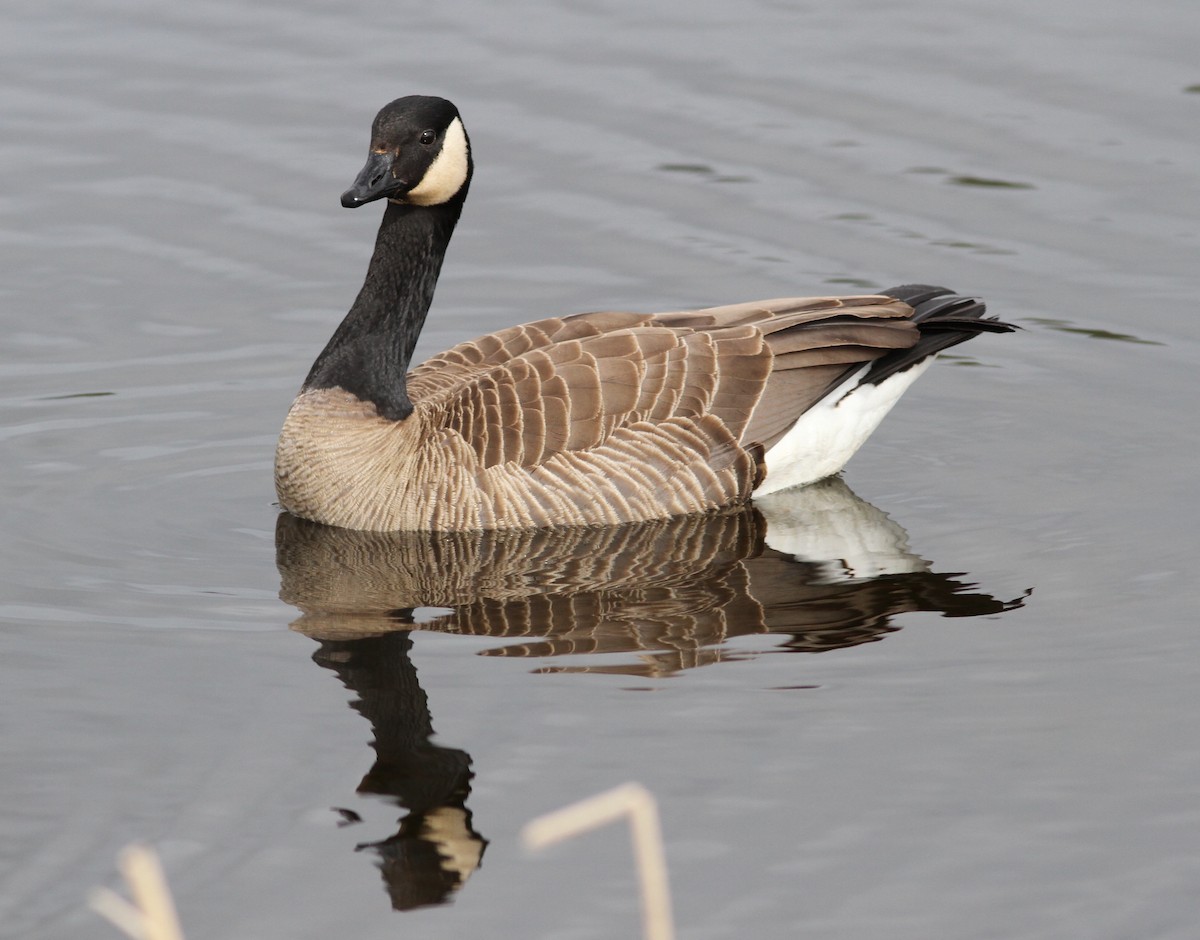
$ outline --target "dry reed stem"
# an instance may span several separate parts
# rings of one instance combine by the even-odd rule
[[[118,865],[134,898],[132,904],[109,889],[101,888],[92,892],[89,899],[91,907],[135,940],[184,940],[173,900],[157,855],[152,849],[138,845],[129,845],[118,854]]]
[[[644,940],[674,940],[674,931],[666,864],[657,805],[653,795],[639,783],[627,783],[532,820],[522,829],[522,838],[527,848],[535,850],[628,816],[642,894]]]

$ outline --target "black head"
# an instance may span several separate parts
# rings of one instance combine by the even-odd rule
[[[387,198],[396,202],[422,206],[443,204],[465,193],[472,173],[472,164],[469,141],[457,110],[452,103],[442,98],[423,96],[409,96],[392,101],[380,111],[373,122],[369,158],[354,183],[341,197],[343,207],[356,207],[381,198]]]

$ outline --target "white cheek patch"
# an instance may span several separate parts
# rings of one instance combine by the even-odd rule
[[[417,185],[405,194],[404,201],[416,205],[425,206],[441,204],[453,198],[459,191],[467,179],[469,157],[467,140],[461,120],[456,117],[446,129],[441,150]]]

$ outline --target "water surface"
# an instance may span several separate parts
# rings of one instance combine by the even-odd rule
[[[623,832],[599,833],[530,859],[516,834],[535,815],[631,778],[661,799],[678,919],[683,937],[1191,937],[1200,914],[1200,640],[1192,626],[1200,448],[1191,392],[1200,360],[1196,272],[1199,9],[1156,0],[1126,10],[1084,4],[17,4],[1,16],[3,355],[0,356],[0,936],[101,937],[109,928],[83,906],[88,889],[115,882],[114,852],[135,838],[160,848],[190,937],[629,936],[637,928]],[[701,526],[685,535],[626,532],[617,545],[436,546],[333,544],[276,520],[270,458],[281,415],[359,285],[379,213],[341,211],[336,199],[359,168],[374,110],[413,92],[445,94],[461,106],[479,163],[419,356],[514,321],[592,308],[672,309],[788,294],[869,291],[916,279],[986,296],[993,312],[1026,327],[1019,335],[983,338],[948,355],[906,398],[844,474],[854,521],[796,527],[796,541],[774,548],[754,513]],[[568,560],[670,556],[631,574]],[[494,576],[486,597],[433,575]]]

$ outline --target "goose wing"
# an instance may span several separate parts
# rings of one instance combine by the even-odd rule
[[[770,375],[771,356],[762,333],[750,323],[736,323],[703,329],[660,323],[651,315],[602,313],[528,324],[463,344],[421,365],[408,376],[409,393],[438,427],[457,432],[475,452],[483,468],[512,463],[524,467],[539,466],[557,454],[590,450],[605,444],[620,429],[680,419],[718,418],[727,428],[726,436],[736,445]]]
[[[536,321],[465,342],[424,362],[409,374],[408,387],[413,400],[437,415],[438,425],[459,432],[486,467],[511,462],[533,467],[558,453],[590,449],[604,444],[618,428],[676,418],[717,417],[741,446],[770,445],[849,371],[895,351],[912,347],[919,339],[909,304],[880,296],[776,299],[696,310],[653,314],[602,312]]]

